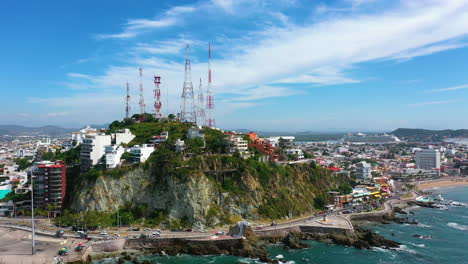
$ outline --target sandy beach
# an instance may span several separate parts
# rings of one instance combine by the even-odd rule
[[[448,187],[455,186],[468,185],[468,177],[445,177],[435,180],[418,182],[417,185],[418,189],[423,190],[425,190],[440,187]]]

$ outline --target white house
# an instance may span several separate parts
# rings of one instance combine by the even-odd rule
[[[110,145],[105,147],[105,152],[106,168],[114,168],[120,165],[120,161],[122,156],[126,151],[124,147],[116,145]]]
[[[89,126],[87,126],[76,132],[72,132],[72,137],[70,138],[78,143],[76,144],[81,144],[86,137],[87,136],[93,136],[98,134],[98,130]]]
[[[126,144],[127,144],[132,141],[135,137],[135,135],[133,135],[129,129],[126,129],[118,131],[112,135],[113,139],[113,143],[117,145]]]
[[[155,149],[153,144],[143,144],[142,146],[136,145],[129,149],[131,150],[129,151],[132,156],[132,159],[134,163],[139,163],[144,162],[148,159],[152,152],[154,152]]]
[[[175,148],[176,152],[183,152],[185,149],[185,142],[183,140],[177,139],[175,143]]]
[[[237,152],[241,153],[249,151],[248,150],[248,141],[243,139],[243,137],[239,135],[230,135],[227,139],[229,143],[229,151],[232,153]]]
[[[152,144],[153,142],[156,145],[162,144],[161,143],[166,141],[168,138],[168,131],[164,131],[162,132],[157,136],[153,136]]]
[[[204,141],[205,137],[205,131],[200,127],[193,127],[188,129],[188,138],[191,139],[198,137],[202,138]]]
[[[104,156],[105,152],[105,146],[111,145],[111,136],[101,133],[94,135],[90,136],[90,135],[86,136],[83,140],[81,152],[81,168],[84,172],[98,163],[100,159]]]
[[[286,149],[286,154],[291,155],[298,155],[299,160],[300,159],[303,159],[304,157],[303,151],[300,149],[296,148]]]

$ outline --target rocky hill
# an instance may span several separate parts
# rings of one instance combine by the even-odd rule
[[[76,178],[73,185],[70,208],[74,211],[114,212],[120,208],[141,208],[149,218],[162,213],[169,218],[184,219],[194,226],[211,226],[234,222],[242,216],[252,219],[265,218],[276,219],[288,216],[296,216],[313,211],[324,203],[324,192],[338,188],[340,184],[348,182],[348,178],[340,178],[327,169],[311,164],[299,164],[280,166],[273,163],[260,162],[257,155],[247,159],[242,158],[238,154],[230,155],[223,151],[222,133],[206,129],[206,146],[201,153],[196,151],[194,142],[186,139],[191,155],[173,152],[170,144],[163,145],[154,152],[145,164],[110,170],[93,170]],[[149,128],[156,132],[162,127],[172,129],[175,133],[186,130],[188,126],[184,124],[166,124],[133,124],[130,128],[138,134],[136,142],[140,141],[142,136],[147,138]]]

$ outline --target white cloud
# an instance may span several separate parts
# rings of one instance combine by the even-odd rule
[[[279,82],[284,90],[276,90],[281,96],[299,92],[286,84],[316,83],[321,85],[355,83],[361,81],[349,75],[348,68],[359,67],[359,63],[381,60],[394,60],[409,59],[442,51],[464,47],[465,44],[453,43],[468,34],[468,2],[460,0],[446,1],[421,1],[409,0],[400,2],[400,6],[370,14],[355,13],[329,17],[319,22],[288,23],[249,32],[238,38],[230,37],[228,33],[222,36],[225,41],[213,43],[213,90],[215,94],[215,100],[230,100],[233,94],[241,96],[236,107],[250,107],[254,102],[268,97],[259,93],[259,87],[275,87]],[[177,112],[181,93],[184,73],[183,59],[171,60],[165,54],[181,53],[185,43],[171,42],[172,38],[149,44],[140,44],[135,48],[129,47],[131,57],[125,62],[127,66],[111,65],[100,75],[92,76],[89,82],[94,89],[113,88],[115,93],[124,94],[124,85],[129,80],[133,91],[138,85],[138,66],[143,66],[147,105],[152,101],[152,75],[161,75],[163,91],[168,88],[171,112]],[[139,19],[129,21],[121,34],[138,35],[141,30],[168,26],[172,23],[161,23],[166,19],[174,19],[173,24],[182,19],[174,14],[182,11],[173,9],[155,20]],[[207,74],[206,55],[192,59],[192,77],[195,84],[200,76],[205,84]],[[237,10],[238,1],[213,0],[216,5],[228,11]],[[123,100],[121,96],[116,99],[115,107],[119,107]],[[286,22],[287,13],[280,13]],[[452,87],[448,90],[465,89]],[[76,100],[80,100],[80,96],[75,96]],[[166,102],[163,98],[163,109]]]
[[[450,104],[458,102],[459,101],[453,100],[446,100],[444,101],[435,101],[423,102],[411,104],[407,105],[410,106],[418,106],[435,105],[446,104]]]
[[[161,28],[165,28],[176,25],[178,23],[184,18],[180,15],[196,11],[196,7],[186,6],[175,6],[164,12],[161,16],[154,19],[132,19],[128,20],[123,29],[122,33],[108,34],[101,34],[97,35],[97,38],[102,39],[114,38],[115,39],[126,39],[133,38],[140,34],[149,30]]]
[[[429,90],[429,92],[441,92],[452,91],[457,90],[468,89],[468,84],[463,84],[465,85],[462,85],[450,87],[438,89]]]
[[[89,75],[78,73],[68,73],[67,75],[70,77],[75,78],[89,79],[92,77]]]

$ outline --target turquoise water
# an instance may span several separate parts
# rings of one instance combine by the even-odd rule
[[[305,241],[313,246],[309,249],[286,251],[282,245],[276,245],[269,248],[270,258],[282,257],[290,263],[301,264],[305,263],[320,264],[327,263],[332,264],[337,263],[367,264],[376,263],[380,264],[401,263],[409,264],[468,263],[468,207],[449,207],[448,210],[421,208],[412,211],[416,214],[408,216],[418,221],[419,225],[403,225],[395,224],[370,226],[376,232],[390,239],[400,242],[403,246],[398,251],[378,249],[372,250],[361,250],[340,246],[329,245],[314,241]],[[255,260],[225,256],[183,256],[149,256],[143,259],[148,259],[155,263],[166,264],[179,263],[184,264],[219,263],[259,263]],[[441,194],[445,199],[468,203],[468,187],[455,187],[451,188],[433,190],[435,194]],[[432,239],[424,239],[413,237],[415,235],[432,236]],[[104,264],[117,263],[115,259],[98,262]]]
[[[0,199],[3,199],[10,191],[11,190],[0,190]]]

